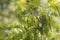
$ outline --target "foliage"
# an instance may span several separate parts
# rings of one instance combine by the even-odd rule
[[[58,18],[60,15],[60,2],[59,2],[56,0],[45,0],[44,2],[41,0],[9,0],[3,1],[5,0],[0,0],[0,7],[1,5],[0,10],[0,18],[1,16],[0,21],[0,32],[1,36],[0,34],[0,40],[55,40],[59,39],[59,34],[60,36],[59,32],[60,26],[58,22],[57,22],[55,18]]]

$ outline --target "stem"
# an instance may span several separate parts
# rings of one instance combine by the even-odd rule
[[[43,36],[42,37],[43,32],[42,21],[42,16],[40,16],[40,25],[41,23],[40,28],[41,39],[39,40],[42,40]]]

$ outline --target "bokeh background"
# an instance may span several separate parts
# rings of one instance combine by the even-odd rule
[[[0,40],[60,40],[60,0],[0,0]]]

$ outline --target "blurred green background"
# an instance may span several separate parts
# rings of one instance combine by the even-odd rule
[[[0,40],[60,40],[60,0],[0,0]]]

